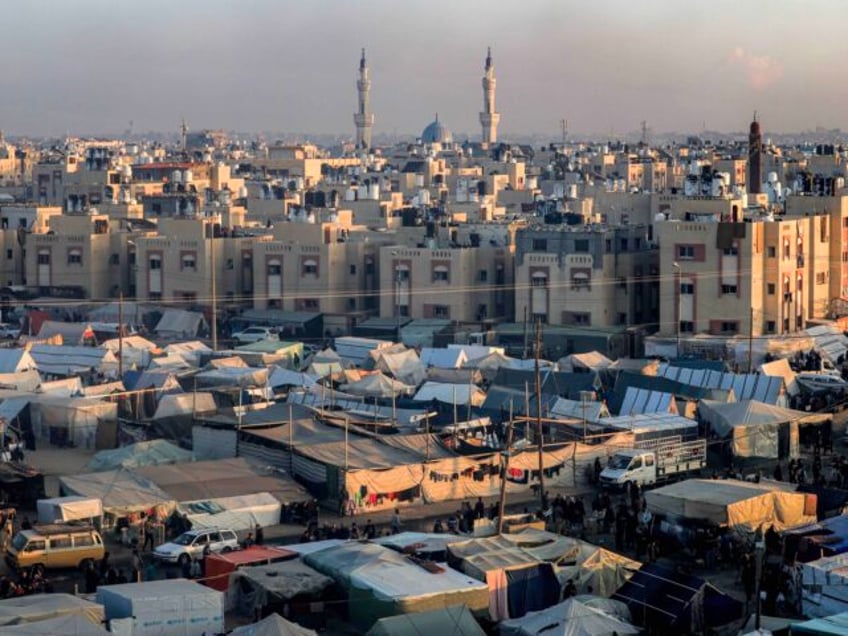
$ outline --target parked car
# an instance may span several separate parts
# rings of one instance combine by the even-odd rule
[[[16,339],[20,336],[21,330],[19,326],[13,324],[7,323],[0,323],[0,338],[5,339]]]
[[[201,559],[208,544],[209,552],[224,553],[239,549],[237,534],[231,529],[193,529],[183,533],[170,542],[162,544],[154,549],[153,555],[155,559],[163,562],[184,564],[196,558]]]
[[[22,530],[14,536],[7,550],[5,557],[8,566],[16,569],[33,568],[39,569],[78,568],[83,570],[91,563],[99,562],[104,557],[104,545],[100,534],[94,527],[88,526],[61,524],[43,524],[28,530]]]
[[[805,372],[796,375],[796,381],[811,392],[823,392],[844,393],[848,392],[848,383],[840,377],[827,373]]]
[[[251,326],[232,334],[232,339],[238,344],[244,344],[262,341],[263,340],[279,340],[279,335],[273,328],[265,326]]]

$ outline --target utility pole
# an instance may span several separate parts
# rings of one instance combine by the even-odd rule
[[[748,374],[752,374],[753,352],[752,353],[753,346],[753,331],[754,313],[754,309],[755,308],[751,307],[750,312],[749,324],[748,345]]]
[[[536,423],[536,434],[538,450],[539,492],[541,508],[544,513],[545,507],[544,461],[542,415],[541,381],[540,364],[541,338],[541,320],[537,319],[535,327],[534,367],[536,390],[536,406],[537,410]]]
[[[497,530],[499,535],[502,534],[505,508],[506,484],[509,467],[509,462],[514,431],[513,416],[513,402],[511,399],[507,435],[507,441],[505,446],[501,453],[503,460],[500,490],[499,502],[498,525]]]
[[[211,315],[212,347],[213,352],[217,351],[217,286],[216,263],[216,253],[215,228],[213,224],[212,228],[211,247],[211,256],[210,260],[211,268],[211,302],[212,306]]]
[[[568,123],[567,119],[561,119],[560,122],[562,141],[563,149],[565,146],[567,137],[567,133]]]

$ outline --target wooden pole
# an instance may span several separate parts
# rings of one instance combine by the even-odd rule
[[[119,340],[118,363],[119,379],[123,380],[123,292],[121,291],[119,295],[119,306],[118,308],[119,318],[118,322]]]
[[[498,534],[502,534],[505,508],[506,488],[507,477],[509,468],[509,462],[514,430],[513,423],[513,403],[511,399],[510,404],[510,410],[507,435],[507,441],[505,446],[501,453],[503,461],[499,500],[498,526],[497,530]]]
[[[540,508],[544,511],[545,507],[544,459],[543,440],[541,383],[540,362],[541,338],[541,321],[537,319],[535,333],[534,361],[536,400],[537,413],[536,418],[536,437],[538,452],[539,488]]]

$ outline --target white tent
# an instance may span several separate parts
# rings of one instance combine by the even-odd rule
[[[613,634],[638,634],[640,629],[617,617],[576,598],[570,598],[561,603],[540,611],[530,612],[520,618],[502,621],[499,626],[499,633],[503,636],[606,636]]]
[[[408,386],[399,381],[390,378],[378,372],[368,375],[357,381],[343,385],[343,389],[347,394],[369,397],[382,397],[386,398],[410,393],[413,387]]]
[[[796,374],[792,369],[787,358],[780,358],[769,362],[761,364],[758,370],[762,374],[771,376],[775,376],[783,378],[786,388],[788,394],[792,396],[796,395],[801,391],[796,381]]]
[[[202,328],[205,328],[206,322],[202,314],[198,312],[194,312],[177,309],[167,309],[163,314],[156,326],[154,330],[160,337],[168,339],[193,338],[197,337]]]
[[[113,378],[117,376],[118,362],[114,354],[110,350],[94,347],[64,346],[37,344],[31,346],[30,353],[41,373],[57,376],[73,376],[91,373],[93,371]]]
[[[156,439],[123,446],[118,448],[99,451],[94,455],[86,466],[87,470],[95,472],[124,468],[176,463],[192,460],[192,453],[162,439]]]
[[[33,368],[25,371],[5,373],[0,374],[0,384],[5,388],[9,388],[20,391],[35,391],[41,385],[42,381],[41,375],[37,369]]]
[[[65,398],[50,396],[33,402],[32,414],[33,428],[37,435],[64,442],[72,442],[79,448],[94,449],[97,432],[101,425],[110,422],[117,422],[117,403],[104,401],[96,398],[74,397]]]
[[[195,393],[176,393],[163,395],[159,401],[153,419],[156,420],[176,416],[215,412],[217,409],[212,393],[199,391]]]
[[[275,365],[273,365],[267,368],[269,371],[268,386],[272,388],[287,387],[306,387],[314,385],[318,379],[316,375],[294,371]]]
[[[104,511],[118,517],[134,512],[157,509],[157,517],[164,518],[174,510],[175,502],[173,498],[149,480],[133,473],[126,469],[117,469],[108,471],[71,476],[67,475],[59,478],[60,490],[66,494],[100,499],[103,503]]]
[[[443,403],[461,405],[466,405],[470,402],[472,406],[479,406],[483,404],[486,395],[484,391],[478,387],[471,385],[467,385],[445,384],[433,382],[427,382],[418,390],[413,399],[414,401],[429,402],[435,400]]]
[[[75,323],[46,320],[41,324],[37,337],[40,341],[45,341],[59,335],[61,337],[62,345],[73,346],[82,346],[93,340],[95,336],[94,331],[90,323]]]
[[[164,349],[166,356],[178,356],[192,366],[199,366],[199,359],[201,355],[211,353],[211,349],[201,341],[195,340],[179,342],[168,344]]]
[[[568,372],[607,369],[613,362],[613,361],[597,351],[571,354],[560,359],[557,363],[558,370]]]
[[[135,335],[130,335],[123,338],[115,338],[104,341],[100,346],[109,350],[118,357],[119,353],[123,358],[124,368],[129,368],[134,365],[138,368],[146,368],[149,364],[151,358],[154,352],[158,350],[158,346],[154,343],[141,336]]]
[[[376,360],[376,368],[392,376],[399,381],[409,386],[417,386],[424,381],[426,374],[426,369],[413,349],[397,352],[387,352],[383,350],[376,350],[371,354]]]
[[[51,619],[70,616],[78,616],[83,618],[94,625],[100,625],[104,620],[104,612],[102,606],[70,594],[56,593],[52,594],[41,594],[10,598],[0,600],[0,632],[5,633],[7,626],[37,623]]]
[[[109,636],[113,634],[102,627],[79,615],[69,614],[39,621],[14,625],[4,626],[2,632],[4,636]]]
[[[28,351],[22,348],[2,348],[0,351],[0,374],[5,374],[20,373],[37,368],[37,364]]]
[[[280,616],[279,614],[273,613],[256,623],[236,627],[233,631],[229,632],[229,636],[318,636],[316,631],[302,627],[296,623],[291,622]]]
[[[461,368],[468,360],[468,354],[462,349],[452,349],[422,348],[420,355],[420,361],[426,367],[457,368]]]
[[[38,499],[37,504],[37,514],[38,522],[48,524],[84,520],[88,521],[99,520],[103,514],[102,502],[96,498],[89,498],[77,496],[68,496],[46,499]]]
[[[570,400],[565,398],[558,398],[551,407],[550,412],[552,416],[585,420],[588,422],[597,422],[602,418],[611,416],[605,402],[591,400],[587,401]]]

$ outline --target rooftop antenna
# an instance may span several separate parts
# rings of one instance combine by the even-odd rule
[[[568,130],[568,119],[561,119],[560,122],[562,141],[564,147],[566,143],[567,134]]]
[[[646,146],[647,143],[648,129],[646,120],[641,121],[641,143]]]
[[[180,129],[181,139],[181,149],[184,153],[187,147],[187,138],[188,128],[185,119],[183,117]]]

